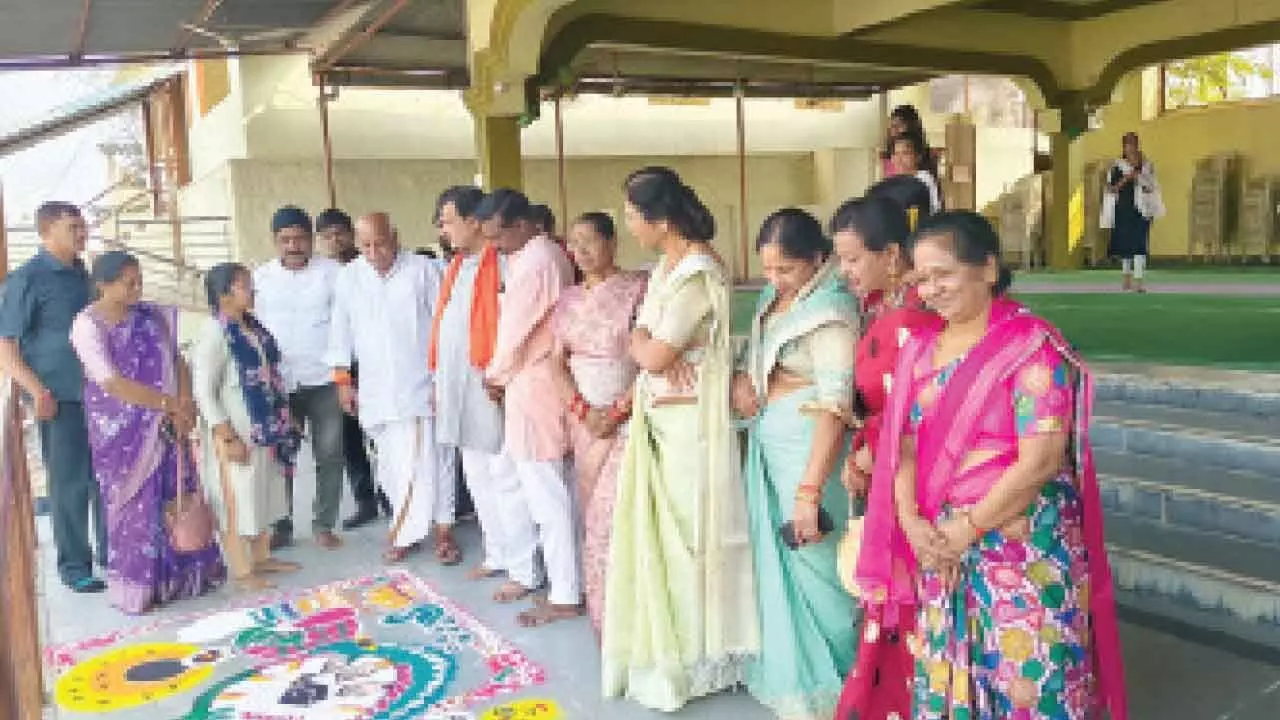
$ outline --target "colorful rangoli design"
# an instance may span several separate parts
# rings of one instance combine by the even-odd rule
[[[509,643],[420,580],[404,572],[393,572],[265,600],[254,606],[160,621],[151,625],[47,650],[47,663],[58,676],[55,697],[66,719],[86,714],[159,719],[142,707],[157,702],[190,703],[182,720],[442,720],[475,716],[476,709],[502,696],[542,682],[544,673]],[[553,719],[559,713],[499,715],[495,717]]]

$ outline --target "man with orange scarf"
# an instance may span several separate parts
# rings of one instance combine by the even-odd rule
[[[443,192],[436,205],[441,235],[455,251],[445,272],[435,313],[428,362],[435,376],[437,441],[446,450],[456,447],[461,457],[464,476],[483,534],[484,559],[468,574],[474,580],[498,576],[509,569],[508,529],[501,520],[501,494],[519,492],[512,463],[500,453],[503,440],[503,416],[501,407],[486,394],[482,376],[492,357],[497,335],[499,297],[506,260],[482,237],[476,212],[485,194],[478,188],[458,185]]]

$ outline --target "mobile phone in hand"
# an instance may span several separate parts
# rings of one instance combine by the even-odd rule
[[[779,528],[779,534],[784,544],[791,550],[797,550],[800,546],[796,539],[794,529],[794,525],[792,521],[788,521]],[[818,526],[819,530],[824,536],[830,533],[834,530],[834,521],[828,512],[824,509],[820,507],[818,511]]]

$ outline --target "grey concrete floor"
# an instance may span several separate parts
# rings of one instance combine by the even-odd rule
[[[1123,631],[1132,720],[1273,720],[1280,717],[1280,665],[1211,645],[1199,644],[1147,626],[1124,624]],[[601,700],[599,690],[599,658],[593,634],[585,619],[534,629],[519,628],[514,617],[521,607],[499,606],[489,600],[494,582],[475,583],[465,580],[465,570],[477,557],[479,534],[474,524],[463,524],[458,533],[468,558],[461,567],[443,568],[426,555],[414,557],[404,569],[427,581],[518,647],[546,670],[546,683],[494,701],[490,706],[522,698],[547,698],[559,704],[565,718],[626,720],[663,717],[627,702]],[[129,618],[110,607],[103,596],[78,596],[61,587],[52,571],[52,544],[46,521],[40,521],[44,642],[58,644],[102,635],[114,630],[251,601],[226,589],[205,598],[180,603],[145,618]],[[323,551],[311,543],[309,529],[310,485],[306,471],[309,455],[304,454],[295,501],[299,544],[281,555],[305,566],[281,588],[299,590],[380,571],[384,528],[372,527],[344,535],[345,546],[335,551]],[[731,693],[697,701],[675,715],[681,718],[751,720],[767,718],[771,715],[743,693]],[[158,720],[179,717],[189,706],[189,696],[149,708],[93,717]],[[69,718],[70,714],[54,712],[52,717]]]

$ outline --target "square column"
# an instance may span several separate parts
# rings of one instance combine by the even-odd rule
[[[1044,213],[1045,258],[1049,267],[1056,269],[1075,269],[1081,266],[1084,223],[1096,222],[1096,218],[1079,217],[1073,224],[1072,212],[1076,189],[1072,169],[1072,150],[1075,139],[1087,129],[1088,113],[1083,106],[1072,106],[1043,113],[1040,127],[1050,134],[1050,191]]]
[[[523,188],[520,118],[515,116],[491,116],[476,114],[475,119],[475,133],[479,175],[484,189],[506,188],[519,189]]]

